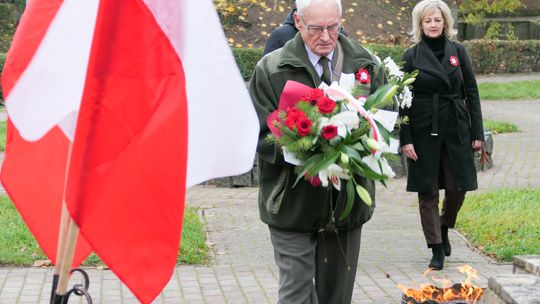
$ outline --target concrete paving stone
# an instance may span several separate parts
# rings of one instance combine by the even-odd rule
[[[193,286],[195,287],[187,287],[182,289],[184,294],[202,294],[201,288],[197,286]]]

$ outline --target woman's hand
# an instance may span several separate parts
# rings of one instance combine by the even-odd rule
[[[482,141],[480,140],[475,140],[473,141],[472,142],[472,149],[475,151],[477,151],[481,149],[482,145]]]
[[[406,157],[415,161],[419,158],[418,157],[415,151],[413,144],[407,144],[403,146],[402,145],[402,150]]]

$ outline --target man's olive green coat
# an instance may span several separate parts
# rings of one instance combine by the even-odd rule
[[[319,86],[321,80],[313,66],[310,62],[301,36],[298,34],[282,48],[274,51],[264,57],[258,62],[250,82],[250,93],[258,114],[260,125],[260,130],[258,149],[259,204],[260,216],[263,222],[274,228],[300,232],[309,232],[327,228],[334,217],[338,228],[348,228],[360,226],[371,218],[375,205],[369,207],[356,196],[354,206],[349,216],[341,222],[337,222],[346,202],[346,193],[343,182],[341,191],[337,191],[331,187],[314,187],[303,179],[293,187],[296,177],[294,166],[284,162],[280,147],[266,141],[269,130],[266,123],[267,116],[278,108],[278,103],[285,83],[289,80],[293,80],[314,88]],[[361,68],[369,69],[372,80],[370,89],[372,93],[384,80],[384,73],[373,57],[364,47],[340,34],[339,40],[343,48],[343,73],[355,73]],[[358,177],[356,179],[370,192],[374,203],[375,190],[374,183]],[[332,206],[335,206],[335,215],[332,217]]]

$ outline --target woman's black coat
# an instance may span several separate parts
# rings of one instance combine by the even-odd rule
[[[417,69],[419,73],[417,78],[413,85],[413,99],[411,108],[407,108],[400,111],[400,116],[408,116],[410,122],[401,126],[400,133],[401,146],[408,144],[413,144],[418,157],[417,161],[408,160],[409,168],[407,191],[418,192],[424,192],[431,191],[436,178],[439,178],[439,167],[442,147],[446,148],[457,185],[459,191],[477,190],[477,178],[474,163],[474,153],[471,146],[473,140],[484,140],[481,109],[477,85],[469,57],[463,45],[457,42],[444,38],[444,57],[440,62],[424,40],[407,50],[403,57],[405,62],[404,69],[407,73]],[[439,189],[445,188],[444,180],[439,180]]]

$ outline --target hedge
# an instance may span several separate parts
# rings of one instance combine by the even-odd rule
[[[12,39],[13,34],[15,29],[14,20],[14,14],[15,5],[8,3],[0,3],[0,53],[7,52]]]
[[[3,69],[6,56],[6,54],[4,53],[0,53],[0,79],[3,71]],[[3,100],[2,89],[0,84],[0,100]]]
[[[250,79],[254,68],[256,64],[262,56],[263,50],[262,48],[254,48],[250,49],[246,48],[233,48],[233,53],[242,75],[242,76],[246,81]],[[383,59],[389,56],[396,61],[400,61],[401,56],[405,49],[405,48],[398,46],[388,46],[376,44],[375,44],[365,46]]]
[[[498,73],[509,73],[540,72],[540,40],[518,40],[514,41],[492,40],[472,40],[463,42],[469,53],[474,67],[475,73],[479,74]],[[257,62],[262,56],[262,48],[246,49],[233,48],[233,52],[242,74],[245,80],[249,80],[253,70]],[[390,46],[375,44],[365,45],[381,58],[391,57],[394,61],[399,62],[403,53],[406,49],[401,46]]]
[[[514,41],[502,40],[470,40],[463,42],[469,53],[474,67],[475,73],[479,74],[500,73],[540,72],[540,40],[518,40]]]
[[[246,80],[250,79],[253,72],[255,66],[262,56],[263,50],[262,48],[251,48],[253,49],[245,48],[232,48],[233,54],[241,72],[242,77]]]

